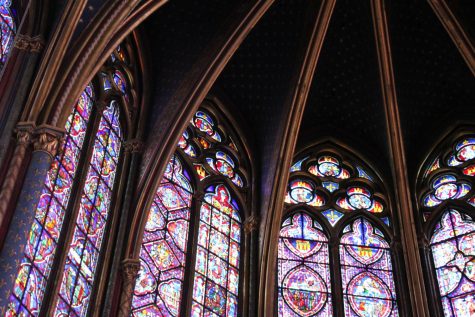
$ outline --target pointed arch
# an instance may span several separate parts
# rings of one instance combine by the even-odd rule
[[[298,154],[290,170],[289,182],[285,199],[284,216],[279,243],[278,268],[279,316],[332,316],[340,312],[346,316],[398,316],[399,312],[397,295],[397,289],[393,266],[393,253],[389,243],[394,227],[389,196],[381,179],[369,166],[343,147],[328,142],[305,149]],[[286,247],[291,251],[292,247],[282,242],[282,233],[295,224],[295,217],[302,217],[307,220],[301,223],[311,224],[321,232],[321,236],[302,240],[303,254],[309,250],[317,250],[312,246],[330,244],[334,252],[328,252],[328,246],[315,253],[321,263],[306,274],[301,274],[294,282],[297,286],[285,297],[286,280],[282,277],[283,271],[297,257],[281,258]],[[308,259],[301,255],[296,270],[300,273],[306,269]],[[321,291],[315,292],[316,285],[325,285],[317,287]]]
[[[473,129],[459,128],[448,135],[436,146],[428,156],[425,163],[421,167],[416,187],[419,211],[417,215],[417,224],[427,243],[425,267],[426,273],[431,282],[429,292],[434,307],[440,314],[449,317],[468,315],[475,313],[475,306],[471,304],[475,301],[475,277],[472,273],[475,266],[474,260],[475,254],[474,242],[475,232],[475,223],[472,219],[475,215],[475,192],[474,188],[475,166],[475,135],[469,131]]]
[[[132,82],[125,74],[122,82],[114,82],[112,75],[115,69],[127,69],[123,62],[115,58],[119,52],[120,46],[85,89],[74,106],[65,126],[67,132],[65,137],[47,175],[40,200],[35,211],[35,217],[24,252],[24,256],[7,306],[7,315],[12,316],[26,313],[30,316],[47,315],[58,316],[65,315],[86,316],[90,308],[91,295],[97,286],[97,272],[105,256],[103,250],[106,243],[114,199],[118,196],[116,182],[122,168],[123,143],[132,128],[127,109],[135,107],[136,100],[131,98]]]
[[[243,251],[242,244],[245,239],[242,225],[246,218],[249,201],[249,162],[241,141],[212,100],[208,99],[193,115],[187,128],[183,132],[176,149],[157,188],[141,238],[140,255],[141,268],[135,287],[132,303],[131,316],[140,316],[147,314],[162,314],[174,316],[189,314],[204,316],[211,314],[215,316],[237,316],[241,309],[240,288],[243,284],[242,268],[243,264]],[[150,234],[149,228],[157,223],[157,209],[159,221],[162,225],[160,235],[178,236],[183,240],[180,247],[166,246],[162,255],[146,253]],[[167,225],[168,218],[163,211],[170,210],[170,206],[163,204],[157,208],[155,201],[165,199],[174,203],[183,202],[180,213],[186,215],[182,226],[175,226],[173,230]],[[166,194],[162,190],[165,183],[170,182],[172,166],[176,166],[176,161],[182,166],[181,173],[187,183],[186,200],[180,190],[168,190]],[[171,263],[168,268],[163,265],[167,263]],[[154,238],[159,241],[163,238]]]

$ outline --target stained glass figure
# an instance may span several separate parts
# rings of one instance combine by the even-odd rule
[[[193,191],[189,180],[178,157],[175,154],[167,165],[164,177],[160,184],[149,212],[148,218],[145,228],[140,254],[141,267],[134,291],[132,306],[132,316],[178,316],[182,302],[182,294],[186,264],[185,262],[187,249],[191,206]]]
[[[233,159],[227,154],[221,151],[217,151],[214,158],[206,157],[206,161],[208,165],[214,171],[231,179],[231,181],[240,187],[243,187],[243,183],[241,178],[235,170],[235,164]]]
[[[333,316],[331,281],[329,263],[329,252],[328,239],[319,223],[315,221],[307,214],[301,212],[293,215],[285,220],[280,231],[278,250],[278,312],[279,316]]]
[[[368,211],[372,213],[381,213],[383,210],[383,204],[376,199],[373,199],[372,195],[369,190],[363,187],[351,187],[346,190],[347,197],[338,199],[336,203],[338,206],[344,209],[351,210],[363,209]]]
[[[341,179],[346,179],[350,177],[350,173],[346,169],[342,167],[338,159],[334,157],[330,156],[321,156],[318,160],[316,165],[309,166],[309,172],[317,176],[324,177],[333,177]]]
[[[324,198],[315,191],[315,184],[309,180],[297,179],[291,181],[289,186],[289,190],[285,198],[285,202],[295,204],[301,203],[305,203],[312,206],[322,206],[324,203]]]
[[[192,123],[196,128],[210,136],[213,139],[218,142],[221,142],[222,139],[220,134],[217,130],[214,122],[210,115],[203,111],[197,111],[192,121]]]
[[[12,0],[0,0],[0,29],[1,33],[0,62],[0,70],[2,69],[6,62],[14,41],[14,39],[16,32],[16,27],[12,10],[10,8]]]
[[[66,316],[86,316],[95,277],[95,273],[100,253],[103,237],[109,214],[111,200],[120,152],[122,135],[119,123],[119,111],[117,103],[112,101],[106,108],[102,114],[95,140],[84,187],[81,196],[81,201],[74,231],[67,255],[60,286],[59,295],[54,314],[55,317]]]
[[[127,90],[127,83],[125,77],[121,71],[117,70],[116,70],[113,75],[113,79],[116,86],[122,93],[122,94],[126,94]]]
[[[46,285],[53,263],[65,213],[71,193],[71,188],[76,179],[79,158],[81,153],[94,98],[92,86],[88,85],[79,98],[72,112],[68,118],[65,128],[67,132],[61,147],[53,161],[47,176],[39,202],[36,208],[34,222],[31,228],[24,252],[25,256],[21,264],[11,295],[7,316],[17,316],[22,313],[31,316],[38,316],[40,307],[46,290]]]
[[[200,211],[200,217],[198,233],[198,243],[195,267],[193,288],[192,316],[237,316],[238,310],[239,273],[240,261],[241,227],[241,220],[238,207],[226,186],[222,185],[208,187]]]
[[[367,317],[379,316],[378,317],[398,316],[398,309],[396,301],[396,295],[389,244],[380,236],[381,232],[372,226],[368,221],[363,218],[359,218],[352,223],[350,229],[341,237],[340,244],[340,253],[342,285],[344,296],[344,308],[346,317],[354,316]]]
[[[452,209],[446,211],[442,216],[440,221],[436,226],[430,241],[430,247],[435,268],[443,310],[446,317],[471,316],[475,315],[475,222],[466,215],[458,211]]]
[[[471,185],[466,182],[458,181],[457,177],[451,174],[443,174],[445,175],[439,176],[432,181],[432,189],[424,198],[423,202],[426,207],[434,207],[438,205],[443,201],[451,199],[459,199],[467,195],[471,189]]]

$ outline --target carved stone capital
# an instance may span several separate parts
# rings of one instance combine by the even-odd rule
[[[124,280],[128,282],[132,280],[135,284],[135,279],[138,275],[140,268],[140,260],[136,259],[132,259],[130,258],[122,261],[122,269]]]
[[[143,151],[144,143],[141,141],[137,139],[131,139],[133,140],[126,141],[124,145],[124,149],[126,153],[142,153]]]
[[[259,218],[257,216],[253,215],[252,215],[244,221],[243,226],[244,232],[246,233],[250,233],[256,231],[258,227],[259,222]]]
[[[43,39],[41,35],[30,37],[32,36],[21,34],[17,34],[15,37],[14,47],[23,50],[30,52],[38,53],[42,51],[45,45],[45,41]]]
[[[48,153],[52,158],[56,155],[60,142],[65,132],[55,127],[43,125],[37,128],[35,132],[36,137],[34,144],[34,151],[42,151]]]
[[[21,122],[16,125],[15,131],[17,139],[17,144],[21,146],[26,147],[32,142],[35,127],[34,123],[28,122]]]

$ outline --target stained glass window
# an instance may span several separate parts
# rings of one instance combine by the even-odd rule
[[[454,140],[447,146],[447,142],[442,143],[435,152],[436,156],[430,158],[421,173],[422,177],[419,184],[420,212],[421,217],[420,228],[425,231],[426,236],[429,241],[429,247],[432,260],[426,263],[432,270],[431,275],[437,288],[432,290],[440,311],[447,317],[468,316],[475,316],[475,221],[466,213],[459,211],[460,207],[468,211],[475,206],[474,180],[475,172],[475,138],[469,135]]]
[[[14,38],[16,31],[16,27],[13,14],[11,8],[12,0],[0,0],[0,27],[1,31],[0,56],[0,71],[5,64],[10,51],[13,44]]]
[[[279,316],[333,316],[339,304],[346,317],[355,316],[398,316],[398,310],[392,262],[389,244],[379,227],[390,229],[390,213],[381,182],[375,174],[362,164],[356,164],[356,159],[350,157],[346,159],[337,154],[324,151],[310,151],[292,165],[285,201],[284,219],[280,232],[277,263],[278,311]],[[335,262],[330,266],[329,240],[339,241],[339,258],[332,257]],[[378,218],[376,225],[366,220],[365,215]],[[342,290],[340,299],[336,294],[333,286]],[[340,286],[335,282],[341,281]]]
[[[195,269],[193,291],[192,316],[211,316],[215,314],[219,316],[237,316],[238,310],[239,271],[241,232],[241,221],[237,205],[225,185],[219,185],[208,188],[201,206]]]
[[[341,238],[340,243],[340,255],[342,283],[344,298],[345,316],[379,316],[383,317],[394,316],[398,316],[398,311],[396,303],[395,289],[389,245],[385,240],[380,230],[375,229],[365,218],[360,218],[353,222],[346,232]]]
[[[446,317],[467,316],[473,316],[475,313],[475,223],[469,216],[452,209],[444,212],[439,223],[437,223],[430,241],[430,247],[435,268],[444,314]]]
[[[241,164],[239,149],[228,133],[206,109],[199,109],[192,118],[190,124],[179,140],[177,150],[168,164],[151,206],[143,235],[140,253],[141,268],[134,292],[131,315],[136,317],[143,316],[176,316],[187,314],[194,316],[238,316],[241,253],[241,209],[235,199],[234,193],[245,189],[247,184]],[[191,256],[186,252],[190,247],[196,251],[196,256]],[[190,228],[191,219],[196,219],[196,224]],[[186,292],[184,285],[194,286]],[[195,203],[196,195],[203,197]],[[213,175],[213,183],[207,181]],[[197,188],[192,188],[191,184],[197,184]],[[185,306],[190,301],[190,307]]]
[[[79,159],[84,142],[88,121],[90,117],[94,96],[92,87],[89,85],[81,95],[67,121],[66,126],[67,135],[58,153],[54,159],[46,179],[42,194],[35,213],[35,217],[25,249],[25,256],[20,266],[20,270],[16,279],[7,315],[16,316],[21,312],[27,312],[35,316],[39,313],[40,306],[44,296],[46,285],[54,259],[56,248],[62,227],[64,217],[71,193],[71,188],[76,178]]]
[[[168,164],[163,178],[157,191],[150,209],[144,233],[140,255],[142,266],[134,291],[132,316],[178,316],[180,307],[184,280],[191,205],[193,192],[190,182],[189,175],[176,155],[174,155]]]
[[[112,101],[104,111],[101,117],[98,130],[95,139],[90,163],[81,197],[81,201],[72,240],[67,256],[61,283],[58,302],[53,316],[82,316],[86,315],[94,280],[97,263],[100,253],[103,237],[109,214],[112,192],[118,164],[122,136],[119,121],[119,110],[116,102]]]
[[[279,316],[333,316],[332,295],[329,261],[329,252],[328,239],[320,224],[302,211],[289,217],[284,221],[280,233],[278,251],[278,283],[279,287],[278,298],[278,304]]]
[[[7,309],[6,316],[37,316],[45,314],[44,310],[52,309],[54,316],[86,316],[87,310],[96,275],[96,271],[107,225],[123,137],[119,121],[120,103],[115,98],[120,92],[119,87],[112,87],[114,69],[119,66],[108,61],[109,65],[98,73],[99,85],[89,84],[82,93],[68,118],[65,126],[66,134],[48,172],[40,199],[35,212],[35,217],[24,252],[24,258],[21,262]],[[63,265],[61,278],[57,282],[50,279],[52,267]],[[93,111],[94,105],[107,102],[107,106],[101,112]],[[51,298],[50,303],[43,303],[45,298]],[[69,224],[63,224],[65,219],[71,219]],[[55,288],[59,290],[57,295],[52,292]],[[70,235],[65,228],[72,228]],[[64,252],[56,251],[64,247]],[[81,166],[82,161],[87,163]],[[68,239],[72,241],[61,242]]]
[[[457,200],[462,201],[466,201],[475,207],[475,195],[473,192],[473,178],[475,175],[475,138],[471,137],[466,137],[457,142],[445,153],[440,154],[425,168],[422,180],[426,185],[425,193],[421,196],[422,205],[424,207],[424,220],[427,220],[433,210],[443,202]]]

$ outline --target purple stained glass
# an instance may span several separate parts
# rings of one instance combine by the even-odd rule
[[[286,219],[280,231],[278,250],[278,271],[277,275],[278,289],[278,316],[333,316],[329,258],[328,239],[322,230],[321,226],[308,215],[304,213],[298,213]]]
[[[113,79],[116,86],[120,91],[122,94],[126,94],[127,92],[127,83],[124,75],[121,71],[117,70],[116,70],[113,75]]]
[[[237,310],[239,278],[241,227],[241,222],[238,209],[233,202],[229,191],[223,184],[208,188],[201,206],[198,236],[198,245],[194,276],[192,312],[192,316],[237,316]]]
[[[340,258],[342,283],[344,299],[345,317],[354,316],[366,317],[379,316],[383,317],[394,316],[398,316],[398,309],[396,301],[396,294],[389,245],[380,235],[380,231],[375,229],[367,220],[360,218],[353,222],[350,229],[341,237],[340,244]]]
[[[149,213],[143,236],[140,254],[141,268],[135,287],[132,305],[132,316],[178,316],[180,311],[186,263],[185,263],[188,240],[190,213],[193,192],[189,181],[185,175],[182,164],[175,154],[167,165],[164,179],[157,191]]]
[[[5,64],[13,44],[16,31],[16,27],[12,11],[10,8],[11,4],[11,0],[0,1],[0,29],[1,35],[0,58],[0,71]]]
[[[89,84],[81,95],[67,121],[66,126],[66,137],[58,153],[54,159],[45,181],[45,185],[35,212],[35,220],[30,230],[28,239],[25,248],[25,256],[20,265],[20,269],[16,279],[11,297],[11,302],[7,311],[7,316],[16,316],[22,312],[29,315],[37,316],[45,293],[45,288],[53,263],[56,247],[62,227],[65,212],[70,198],[71,188],[76,177],[77,167],[92,106],[93,89]]]
[[[442,216],[434,231],[430,242],[430,246],[435,268],[435,272],[437,279],[445,317],[473,316],[475,312],[475,222],[467,216],[455,210],[448,210]]]
[[[86,316],[102,242],[103,236],[107,222],[111,200],[111,195],[117,169],[121,143],[121,131],[118,125],[113,126],[113,122],[118,122],[119,110],[116,104],[112,103],[103,111],[93,147],[93,151],[86,178],[86,184],[83,189],[75,228],[67,256],[59,292],[59,299],[53,316],[58,317],[63,315],[65,311],[75,316]]]

